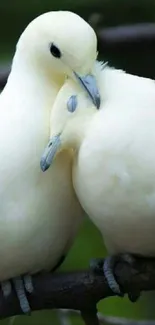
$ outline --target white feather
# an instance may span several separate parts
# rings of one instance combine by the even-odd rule
[[[73,173],[73,182],[76,193],[83,207],[87,213],[100,230],[110,253],[121,253],[126,252],[140,254],[146,256],[155,256],[155,205],[154,201],[155,195],[155,88],[155,82],[152,80],[131,75],[124,72],[107,67],[103,71],[98,63],[94,68],[102,100],[100,109],[97,110],[86,101],[85,94],[81,95],[76,87],[76,92],[78,100],[78,108],[65,123],[60,128],[60,125],[55,133],[61,132],[62,147],[70,146],[76,148],[76,152]]]
[[[45,269],[52,269],[69,248],[81,223],[84,213],[73,190],[71,175],[72,151],[61,153],[54,163],[53,168],[44,174],[40,168],[40,158],[49,138],[49,125],[51,109],[58,91],[64,81],[66,73],[77,64],[79,70],[83,68],[83,64],[86,60],[85,55],[82,51],[82,45],[85,38],[92,38],[93,45],[89,44],[96,50],[95,35],[91,28],[81,17],[69,12],[52,12],[43,15],[36,19],[26,28],[17,45],[17,50],[13,61],[12,70],[5,88],[0,97],[0,207],[0,281],[29,272],[33,273]],[[62,61],[52,57],[48,47],[52,41],[62,50],[63,56]],[[77,46],[73,45],[72,39],[79,40],[80,56],[77,50]],[[89,50],[87,45],[84,50]]]

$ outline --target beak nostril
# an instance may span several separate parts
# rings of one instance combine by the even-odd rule
[[[48,148],[52,146],[52,141],[49,141],[48,145],[47,146]]]

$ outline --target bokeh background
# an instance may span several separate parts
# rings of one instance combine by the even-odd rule
[[[51,10],[70,10],[76,12],[88,21],[94,28],[98,34],[99,44],[99,58],[108,62],[112,66],[123,69],[130,73],[136,74],[147,77],[155,78],[155,0],[70,0],[0,0],[0,73],[2,68],[10,64],[15,49],[15,45],[21,33],[30,21],[38,15]],[[106,255],[106,251],[103,245],[101,236],[98,231],[90,221],[86,218],[81,229],[69,254],[62,266],[61,271],[82,269],[89,267],[89,260],[93,257],[101,257]],[[154,309],[153,304],[154,298],[153,294],[146,294],[141,297],[139,302],[135,304],[131,304],[127,298],[122,299],[118,298],[109,298],[101,302],[98,306],[99,310],[104,314],[137,319],[150,319],[154,317]],[[52,324],[56,325],[60,323],[57,311],[43,311],[33,313],[32,317],[17,317],[0,321],[0,325],[9,324],[17,325],[21,324],[26,325],[48,325]],[[71,319],[71,324],[83,324],[79,317],[75,317]]]

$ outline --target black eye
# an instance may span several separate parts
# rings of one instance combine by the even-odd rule
[[[60,58],[61,57],[61,53],[59,49],[58,50],[58,46],[57,48],[53,43],[50,45],[50,51],[53,56],[57,58]]]

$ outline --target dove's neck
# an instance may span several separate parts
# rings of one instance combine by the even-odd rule
[[[88,133],[89,128],[93,122],[94,117],[96,113],[92,110],[92,112],[90,107],[90,111],[88,115],[87,116],[83,116],[83,118],[77,119],[76,124],[74,123],[70,123],[70,130],[68,131],[70,134],[70,145],[78,152],[84,140],[87,136],[87,131]]]
[[[49,73],[40,67],[36,66],[29,61],[23,60],[19,55],[15,54],[12,65],[11,73],[10,73],[6,87],[7,92],[9,88],[11,94],[13,88],[13,95],[17,100],[19,104],[19,99],[22,105],[26,105],[27,109],[40,110],[38,108],[50,111],[56,96],[58,92],[64,81],[64,76],[60,75],[57,75],[53,73]]]

